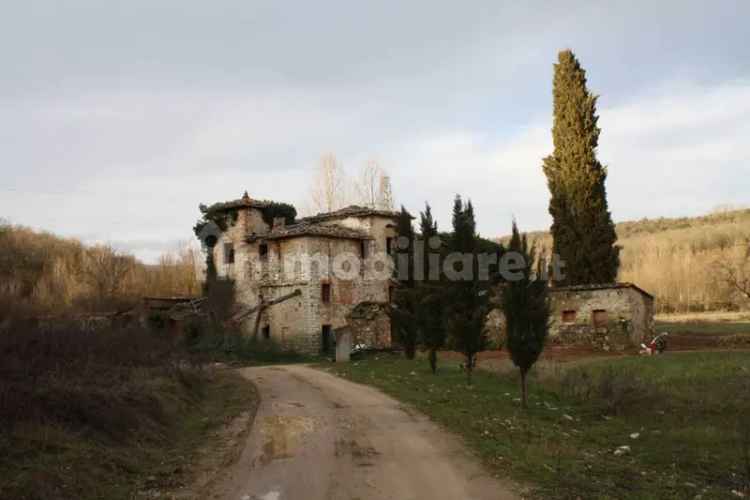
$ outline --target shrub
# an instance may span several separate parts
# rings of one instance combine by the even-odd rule
[[[618,415],[627,413],[629,409],[652,403],[658,398],[657,390],[630,371],[609,366],[602,369],[596,370],[582,368],[572,369],[564,373],[559,381],[561,393],[565,396],[583,402],[592,403],[601,413]]]
[[[117,439],[125,439],[136,431],[148,431],[159,426],[164,417],[164,408],[156,396],[155,384],[160,380],[183,385],[197,382],[198,378],[185,376],[183,362],[187,354],[165,336],[140,328],[85,331],[76,326],[66,325],[56,329],[45,329],[14,324],[0,336],[0,427],[8,432],[20,423],[55,423],[70,429],[91,431]]]
[[[226,332],[212,331],[209,324],[205,323],[191,323],[186,329],[185,342],[188,350],[192,356],[207,360],[254,364],[287,363],[306,361],[308,357],[289,349],[285,349],[272,339],[258,339],[235,332],[228,333]]]

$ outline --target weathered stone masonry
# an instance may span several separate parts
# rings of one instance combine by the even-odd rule
[[[631,283],[617,283],[615,284],[575,286],[554,288],[550,289],[551,319],[550,336],[562,343],[588,345],[605,350],[622,350],[629,346],[637,346],[653,333],[654,297]]]
[[[263,220],[262,211],[268,203],[246,197],[224,204],[226,209],[237,211],[236,220],[223,232],[214,248],[214,258],[219,276],[235,279],[237,303],[249,309],[257,307],[260,303],[282,298],[299,290],[298,295],[263,309],[258,322],[256,314],[248,315],[241,325],[245,333],[254,334],[257,321],[259,337],[272,339],[285,347],[306,353],[317,353],[326,347],[325,339],[332,339],[337,330],[346,327],[351,331],[353,344],[364,343],[378,347],[390,347],[390,321],[385,312],[393,284],[389,273],[381,270],[389,244],[396,236],[395,223],[397,213],[354,206],[302,219],[288,226],[278,219],[270,226]],[[351,314],[360,303],[376,304],[379,311],[376,321],[365,323],[351,318]],[[334,266],[342,262],[343,256],[354,257],[360,272],[331,272]]]

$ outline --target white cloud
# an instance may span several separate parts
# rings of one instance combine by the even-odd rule
[[[221,99],[208,94],[166,97],[123,96],[109,101],[99,98],[37,112],[47,128],[77,120],[92,137],[89,167],[78,171],[74,162],[86,157],[86,141],[78,145],[82,151],[68,157],[61,155],[58,163],[71,168],[54,170],[60,177],[59,186],[35,186],[31,192],[5,192],[4,215],[14,221],[99,241],[119,241],[142,257],[153,258],[160,241],[173,242],[190,238],[198,203],[239,197],[246,188],[253,196],[270,197],[299,204],[306,198],[306,182],[319,154],[328,149],[336,151],[351,171],[370,155],[378,156],[392,175],[397,201],[416,213],[429,200],[443,229],[449,228],[452,199],[456,192],[474,201],[480,233],[489,237],[507,233],[513,215],[526,230],[545,228],[549,224],[546,183],[541,168],[542,158],[551,152],[551,116],[530,117],[526,125],[502,134],[469,128],[415,128],[399,135],[374,133],[390,123],[369,106],[365,110],[328,106],[308,95],[278,93],[262,99],[251,95],[224,95]],[[609,167],[608,189],[614,219],[702,213],[721,203],[747,204],[750,122],[750,83],[707,86],[675,82],[609,107],[604,99],[600,103],[600,160]],[[134,109],[137,104],[167,111],[154,120]],[[27,153],[48,159],[43,149]],[[362,123],[362,117],[376,117],[368,123]],[[90,169],[102,161],[101,171]],[[90,115],[85,109],[100,110]]]
[[[609,167],[608,184],[611,208],[617,220],[647,216],[696,214],[703,213],[722,203],[743,203],[747,201],[748,175],[750,171],[750,144],[746,141],[750,134],[750,84],[741,82],[734,84],[723,84],[709,87],[675,83],[670,92],[634,100],[626,106],[602,109],[600,123],[603,130],[600,142],[600,157]]]
[[[750,175],[750,121],[750,85],[741,83],[705,87],[681,82],[662,87],[672,89],[669,93],[635,97],[617,106],[600,108],[600,159],[610,169],[607,183],[611,211],[615,220],[703,213],[722,203],[746,204]],[[477,208],[479,229],[486,236],[508,233],[511,215],[515,215],[524,229],[542,229],[550,223],[547,212],[548,192],[541,168],[542,158],[552,151],[551,116],[547,119],[537,118],[516,135],[506,138],[464,131],[442,134],[436,137],[402,145],[401,152],[405,169],[397,171],[397,195],[419,206],[423,198],[429,199],[444,228],[450,221],[451,200],[455,192],[471,197]]]
[[[67,235],[116,242],[150,259],[167,242],[189,237],[199,203],[236,198],[247,188],[250,195],[303,204],[309,175],[321,152],[334,151],[351,173],[372,156],[391,172],[396,200],[415,212],[430,200],[443,229],[448,227],[454,193],[473,198],[483,236],[507,233],[514,214],[524,229],[548,227],[547,191],[540,160],[551,152],[551,79],[556,50],[571,46],[581,58],[593,90],[601,93],[601,160],[610,167],[610,203],[615,219],[702,212],[719,203],[747,203],[749,83],[721,83],[750,74],[747,56],[746,4],[714,8],[709,20],[701,3],[649,3],[647,18],[639,2],[614,5],[482,2],[463,4],[377,2],[365,6],[339,2],[262,6],[248,1],[228,9],[190,0],[155,8],[131,2],[117,8],[72,0],[54,8],[34,9],[20,1],[0,22],[0,48],[5,70],[0,86],[0,216]]]

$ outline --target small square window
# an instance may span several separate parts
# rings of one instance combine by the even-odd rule
[[[263,259],[267,258],[268,254],[268,246],[266,243],[262,243],[260,244],[259,245],[259,256],[262,260]]]
[[[323,303],[330,303],[331,301],[331,285],[328,283],[323,283],[321,286],[321,299]]]
[[[562,321],[565,323],[573,323],[576,321],[576,317],[577,315],[575,310],[564,310],[562,313]]]
[[[224,243],[224,264],[233,264],[235,261],[235,254],[234,247],[233,243]]]
[[[592,316],[592,321],[594,326],[598,328],[601,327],[606,327],[608,322],[608,315],[607,311],[602,309],[598,309],[593,311]]]

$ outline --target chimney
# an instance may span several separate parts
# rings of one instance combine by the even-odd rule
[[[274,216],[272,229],[281,229],[285,227],[285,217],[275,217]]]

